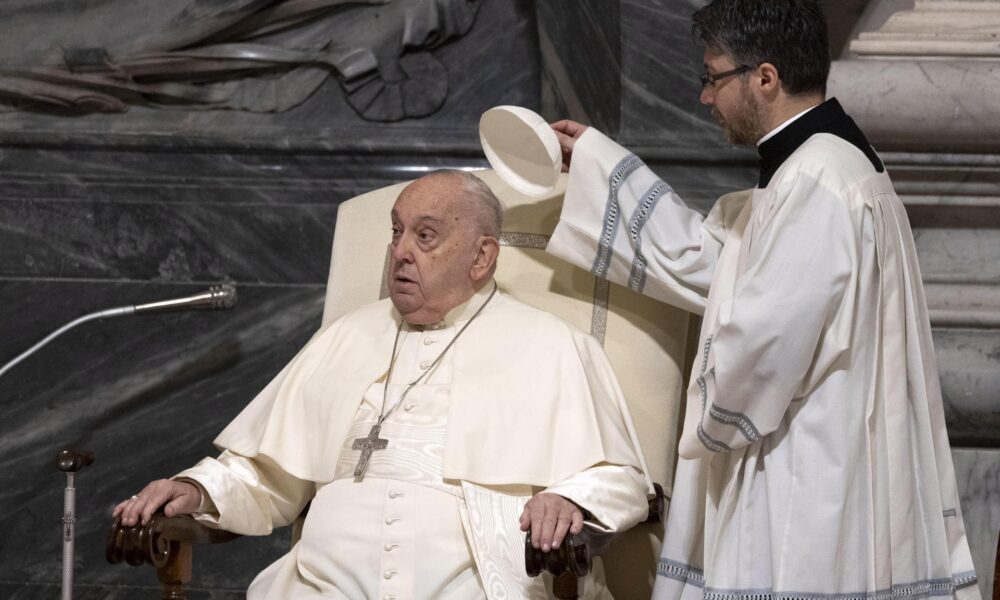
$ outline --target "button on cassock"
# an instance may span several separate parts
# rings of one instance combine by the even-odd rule
[[[387,580],[391,579],[398,572],[391,570],[385,570],[383,574],[384,578]]]
[[[428,361],[422,361],[419,365],[420,369],[425,370],[431,365]]]

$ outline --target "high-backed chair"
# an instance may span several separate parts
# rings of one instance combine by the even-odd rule
[[[565,183],[565,175],[551,194],[539,199],[528,198],[510,187],[491,170],[474,173],[486,182],[507,207],[496,279],[501,289],[522,301],[548,311],[592,335],[603,344],[624,390],[653,481],[662,485],[669,499],[673,473],[690,314],[641,296],[625,288],[603,281],[544,252],[544,247],[557,222]],[[387,296],[385,281],[391,232],[389,212],[404,183],[357,196],[339,206],[322,328],[353,309]],[[608,585],[617,598],[649,598],[662,534],[661,524],[641,524],[618,538],[602,561]],[[144,544],[151,546],[154,535],[146,534]],[[172,571],[191,577],[182,567]],[[170,543],[165,537],[158,542],[165,547]],[[129,534],[119,532],[113,535],[123,539]],[[121,561],[123,554],[119,549],[116,558]],[[109,545],[109,559],[115,551]]]

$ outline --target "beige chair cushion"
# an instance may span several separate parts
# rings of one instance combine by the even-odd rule
[[[522,301],[548,311],[602,340],[628,401],[652,479],[663,486],[669,496],[673,473],[689,314],[599,279],[544,252],[544,247],[557,222],[565,184],[564,174],[552,195],[539,199],[526,197],[503,182],[492,170],[476,171],[506,206],[504,231],[496,278],[502,290]],[[391,235],[390,210],[404,183],[376,190],[344,202],[339,206],[323,320],[324,327],[355,307],[386,297],[385,279]],[[609,586],[618,598],[649,597],[662,533],[662,525],[641,525],[617,542],[604,561]]]

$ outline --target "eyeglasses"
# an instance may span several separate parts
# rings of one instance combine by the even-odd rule
[[[716,74],[704,73],[698,76],[703,88],[711,84],[714,86],[720,80],[752,70],[754,67],[744,65],[731,70]]]

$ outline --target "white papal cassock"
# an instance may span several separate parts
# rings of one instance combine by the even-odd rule
[[[928,317],[912,236],[906,214],[878,157],[836,100],[830,100],[801,116],[761,145],[761,179],[756,190],[723,196],[705,217],[686,207],[677,195],[635,156],[592,128],[575,145],[562,216],[548,249],[560,257],[650,296],[704,315],[699,350],[692,375],[674,485],[654,596],[661,599],[762,600],[774,598],[836,600],[979,596],[965,534],[947,437]]]
[[[250,599],[322,598],[459,600],[546,597],[544,581],[525,576],[523,536],[517,519],[529,496],[543,488],[573,500],[594,515],[596,526],[619,531],[644,519],[649,489],[632,424],[607,361],[595,340],[547,314],[498,293],[436,366],[433,362],[488,297],[494,286],[490,283],[466,303],[450,312],[442,322],[425,328],[402,327],[386,405],[391,407],[412,380],[429,371],[382,426],[380,437],[389,440],[388,448],[373,453],[364,481],[354,482],[353,472],[361,451],[352,449],[352,440],[365,437],[378,417],[399,315],[387,300],[361,308],[320,333],[215,441],[225,452],[178,475],[200,483],[208,498],[198,520],[235,532],[260,535],[291,522],[311,499],[301,538],[291,551],[256,577],[247,594]],[[584,581],[585,597],[608,597],[599,576]]]

